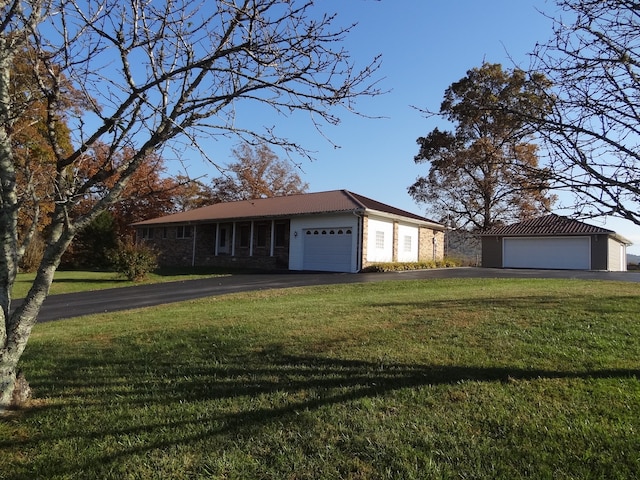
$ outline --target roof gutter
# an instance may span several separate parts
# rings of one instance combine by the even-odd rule
[[[613,233],[615,234],[610,235],[611,237],[619,242],[629,246],[633,245],[633,241],[632,243],[630,240],[623,236],[617,233]]]
[[[374,214],[378,216],[406,222],[409,221],[413,222],[418,223],[423,226],[426,226],[430,228],[439,230],[443,231],[448,230],[446,226],[438,223],[415,219],[408,217],[381,211],[377,210],[367,209],[366,211]]]

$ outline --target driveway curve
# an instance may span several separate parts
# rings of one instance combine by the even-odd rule
[[[401,272],[348,274],[344,273],[292,273],[248,274],[164,283],[49,296],[42,307],[39,317],[39,322],[44,322],[93,314],[127,310],[231,293],[306,286],[418,279],[422,280],[452,278],[554,278],[621,281],[640,283],[640,272],[604,272],[582,271],[494,269],[480,268],[448,268]],[[14,305],[18,304],[20,300],[15,300]]]

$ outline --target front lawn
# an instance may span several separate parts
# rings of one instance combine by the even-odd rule
[[[300,288],[223,296],[134,311],[93,316],[36,325],[22,364],[35,392],[34,408],[0,421],[0,479],[62,478],[387,479],[468,478],[633,478],[640,469],[640,301],[638,284],[571,280],[475,280],[410,281]]]
[[[111,288],[134,286],[144,284],[188,280],[229,274],[229,272],[213,268],[191,268],[187,269],[163,269],[148,274],[146,278],[140,282],[129,281],[114,272],[102,271],[66,271],[62,270],[56,271],[50,290],[50,295],[87,291],[92,291]],[[17,275],[12,294],[13,298],[24,298],[28,291],[35,277],[35,273],[21,273]]]

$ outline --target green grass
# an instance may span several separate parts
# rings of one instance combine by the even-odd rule
[[[481,279],[390,282],[291,289],[231,295],[136,311],[101,315],[36,325],[22,364],[37,396],[33,408],[0,422],[0,479],[64,478],[377,479],[472,478],[634,478],[640,468],[640,337],[638,284],[568,280],[491,280]]]
[[[184,270],[178,269],[164,269],[149,274],[142,282],[133,282],[123,278],[114,272],[88,271],[57,271],[50,289],[50,295],[132,286],[144,284],[194,279],[228,274],[228,272],[214,269],[203,269],[193,268]],[[20,273],[17,277],[12,294],[14,298],[24,298],[35,277],[35,273]]]

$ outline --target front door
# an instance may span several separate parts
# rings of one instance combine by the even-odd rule
[[[219,226],[219,230],[217,252],[221,255],[227,255],[231,254],[231,242],[232,226],[227,224]]]

